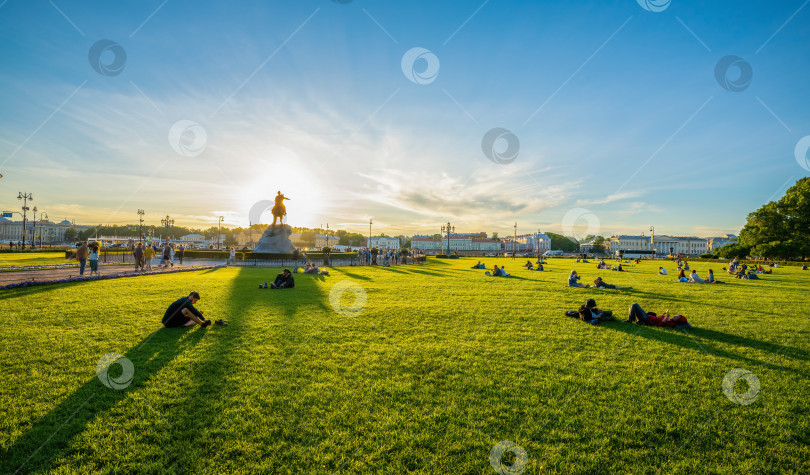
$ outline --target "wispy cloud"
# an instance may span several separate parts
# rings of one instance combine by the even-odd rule
[[[643,195],[641,192],[632,191],[634,192],[623,192],[611,194],[603,198],[593,199],[580,199],[576,201],[577,205],[601,205],[623,200],[637,198]]]

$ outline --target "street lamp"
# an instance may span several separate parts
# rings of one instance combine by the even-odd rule
[[[139,239],[143,239],[144,235],[142,229],[144,221],[143,216],[145,215],[145,211],[142,209],[138,209],[137,213],[139,216]]]
[[[22,212],[23,210],[23,219],[22,242],[22,249],[25,249],[26,229],[27,218],[27,214],[26,214],[29,209],[27,205],[27,201],[33,200],[32,193],[27,193],[19,192],[17,199],[23,201]]]
[[[167,241],[166,239],[167,246],[169,243],[169,226],[174,224],[174,220],[170,218],[171,217],[167,214],[165,218],[161,220],[161,224],[165,225],[166,229],[167,237],[166,235]]]
[[[41,213],[40,216],[40,230],[39,234],[40,242],[40,248],[42,248],[43,242],[43,232],[42,223],[43,217]],[[48,213],[44,213],[44,218],[47,222],[49,219]]]
[[[441,229],[442,233],[447,233],[447,246],[446,255],[448,255],[449,257],[450,251],[450,234],[451,232],[455,233],[455,229],[454,226],[451,226],[451,222],[450,224],[449,220],[447,224],[442,226]]]
[[[371,248],[371,233],[372,223],[372,219],[370,219],[369,222],[369,236],[367,244],[367,248]]]
[[[651,234],[650,241],[650,250],[653,251],[653,257],[655,253],[654,242],[654,226],[651,226],[650,229]]]
[[[220,249],[220,244],[221,228],[221,224],[224,219],[224,217],[223,216],[219,216],[218,219],[218,226],[217,245],[217,249]]]

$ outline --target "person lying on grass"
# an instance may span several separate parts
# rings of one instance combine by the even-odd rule
[[[668,309],[661,316],[657,316],[654,312],[647,313],[636,302],[630,306],[628,319],[624,322],[629,323],[635,322],[642,325],[646,325],[675,328],[692,328],[684,315],[677,315],[670,317]]]
[[[613,289],[632,289],[632,287],[626,286],[621,287],[611,284],[607,284],[607,283],[603,281],[601,277],[597,277],[594,282],[593,286],[598,288]]]
[[[602,322],[611,321],[615,321],[615,318],[610,310],[602,310],[596,307],[596,303],[594,299],[588,299],[579,309],[578,311],[568,311],[564,314],[571,317],[578,317],[583,321],[592,325],[596,325]]]
[[[568,287],[573,287],[586,288],[590,286],[577,282],[577,281],[581,279],[579,275],[578,276],[576,270],[572,270],[571,273],[568,278]]]
[[[294,279],[290,270],[285,268],[282,273],[278,274],[275,280],[270,284],[271,288],[275,289],[294,288]]]
[[[198,324],[202,327],[208,327],[212,322],[204,318],[203,313],[195,308],[194,304],[200,300],[200,296],[198,292],[192,292],[186,297],[180,298],[171,304],[166,311],[161,321],[166,328],[181,327],[186,327]],[[216,325],[227,325],[227,322],[223,320],[217,320]]]
[[[484,264],[479,260],[477,264],[473,266],[472,265],[472,269],[484,269],[486,268]]]

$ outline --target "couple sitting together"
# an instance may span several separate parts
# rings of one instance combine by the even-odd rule
[[[317,265],[307,261],[304,268],[303,273],[308,274],[325,275],[329,276],[329,272],[326,270],[321,270]],[[295,272],[298,273],[299,267],[295,267]]]
[[[508,277],[512,275],[507,273],[506,274],[505,267],[500,267],[499,269],[498,265],[495,265],[493,270],[491,274],[490,271],[486,271],[484,275],[491,276]]]
[[[532,262],[527,260],[527,263],[522,267],[524,267],[528,270],[535,270],[535,269]],[[544,267],[542,263],[538,261],[538,265],[536,269],[538,271],[543,271]]]

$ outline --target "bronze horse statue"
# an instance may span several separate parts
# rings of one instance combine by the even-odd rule
[[[285,197],[279,190],[275,198],[275,202],[274,206],[271,211],[273,215],[273,222],[271,226],[276,226],[276,220],[279,220],[280,223],[283,224],[283,219],[286,214],[286,208],[283,202],[285,200],[289,200],[289,198]]]

